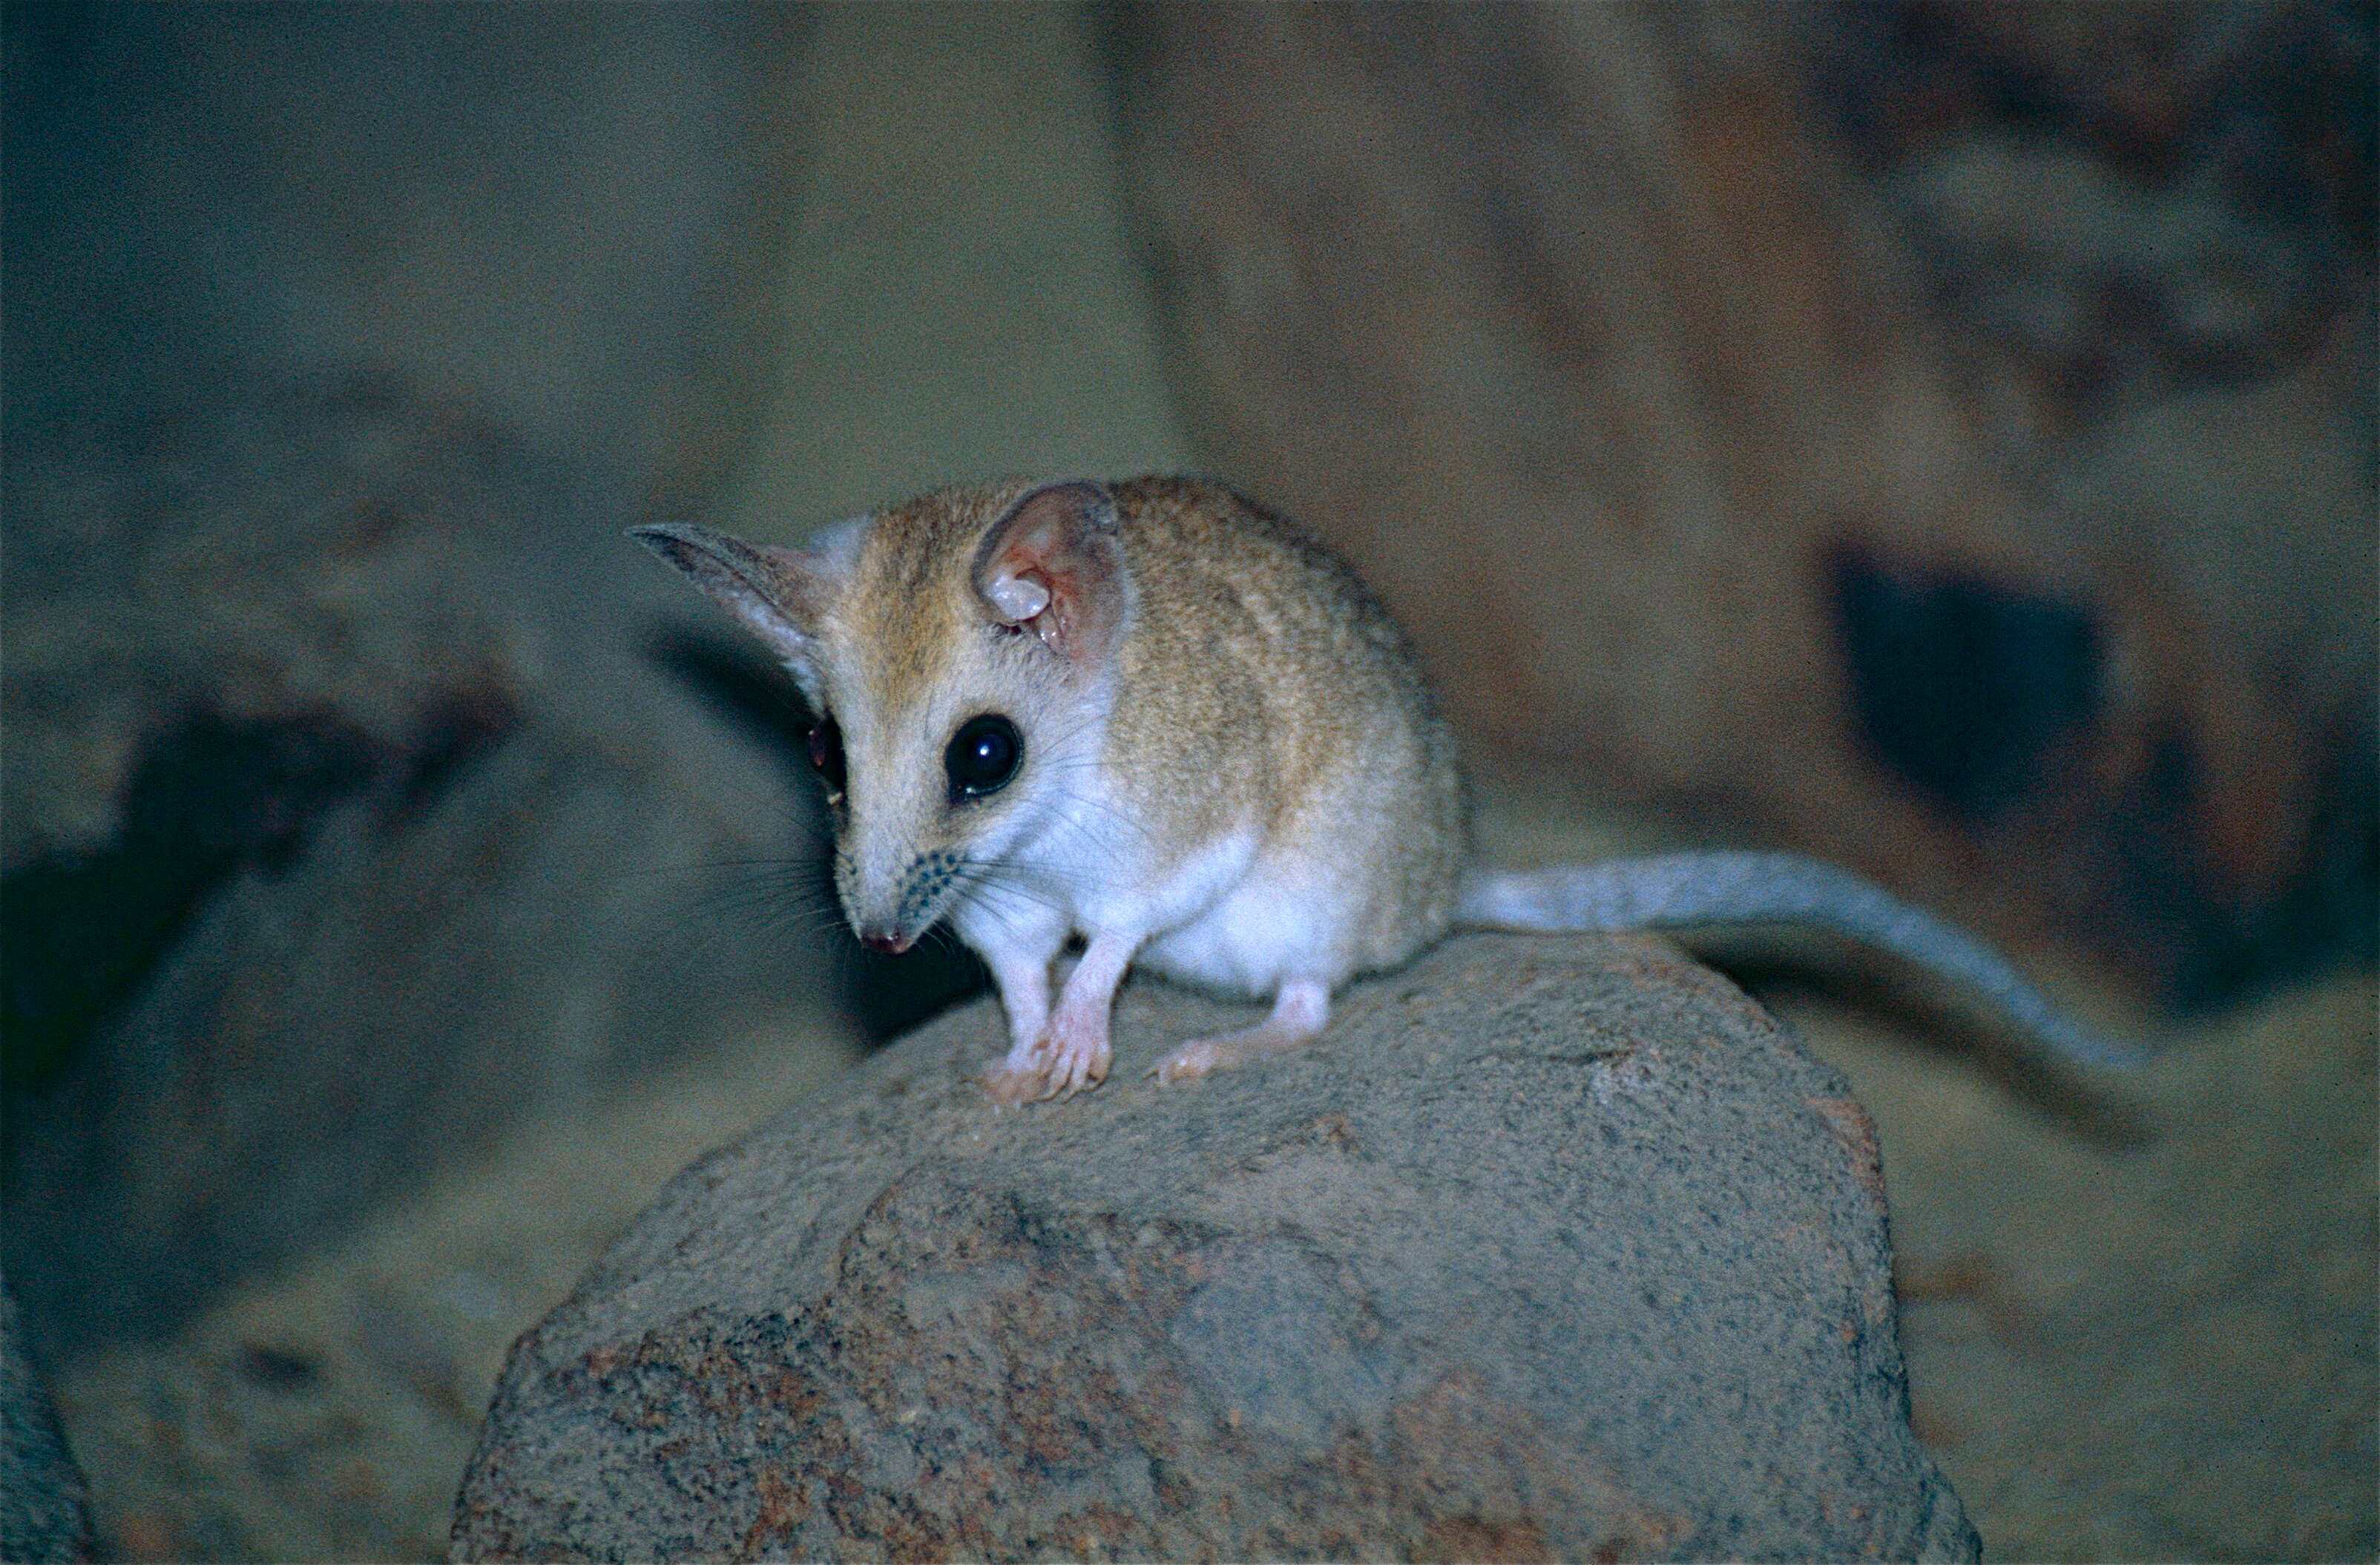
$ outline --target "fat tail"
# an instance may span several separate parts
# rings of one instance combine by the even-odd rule
[[[2136,1066],[2142,1057],[2077,1025],[1990,947],[1846,870],[1794,855],[1738,852],[1695,852],[1523,871],[1475,870],[1464,882],[1459,919],[1469,926],[1543,933],[1674,928],[1725,923],[1786,923],[1827,928],[1890,952],[1965,987],[1989,1001],[2052,1049],[2070,1061],[2101,1067]]]

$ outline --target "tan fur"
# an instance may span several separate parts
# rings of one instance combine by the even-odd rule
[[[1285,520],[1212,482],[1152,476],[1105,487],[1081,480],[941,490],[827,533],[808,552],[752,544],[689,526],[639,528],[640,536],[780,652],[818,710],[841,726],[849,788],[838,798],[836,884],[856,933],[897,951],[944,921],[990,965],[1009,1017],[1013,1048],[987,1084],[1003,1098],[1070,1094],[1107,1074],[1111,996],[1131,965],[1274,1002],[1263,1025],[1175,1049],[1159,1069],[1164,1080],[1189,1078],[1307,1042],[1327,1027],[1330,991],[1356,974],[1402,964],[1456,921],[1546,930],[1679,926],[1723,919],[1787,919],[1842,929],[1973,986],[2076,1060],[2117,1061],[1985,948],[1841,872],[1782,855],[1702,854],[1506,876],[1475,871],[1452,743],[1399,630],[1348,569]],[[994,781],[951,767],[961,737],[1013,723],[1014,765]],[[1071,937],[1084,948],[1053,1006],[1051,966]]]
[[[1332,981],[1400,963],[1446,932],[1468,840],[1453,746],[1399,631],[1350,570],[1292,525],[1218,484],[1151,476],[1111,485],[1129,587],[1128,617],[1115,665],[1103,765],[1158,844],[1160,867],[1254,818],[1264,857],[1293,856],[1340,896],[1366,903]],[[929,718],[954,686],[1026,688],[1059,699],[1061,682],[1029,641],[1012,642],[1008,660],[980,648],[985,615],[967,574],[979,542],[1026,485],[942,489],[878,514],[854,575],[828,613],[824,637],[844,689],[864,694],[866,724],[844,719],[846,744],[867,745],[866,730],[892,728],[917,745],[900,770],[938,777],[941,733]],[[923,841],[940,843],[921,797],[910,799]]]
[[[644,529],[642,536],[781,652],[820,713],[839,723],[849,786],[837,798],[836,885],[856,933],[882,949],[901,950],[944,919],[990,964],[1010,1016],[1014,1046],[993,1086],[1003,1096],[1046,1096],[1098,1082],[1109,1066],[1108,1011],[1114,986],[1131,964],[1276,1003],[1264,1025],[1175,1052],[1165,1074],[1192,1075],[1304,1042],[1327,1025],[1329,992],[1358,972],[1399,964],[1444,934],[1453,918],[1469,842],[1452,746],[1398,630],[1350,571],[1292,525],[1219,485],[1183,478],[1144,478],[1108,487],[1079,481],[942,489],[830,534],[814,552],[765,548],[691,527]],[[1013,722],[1022,760],[990,793],[959,791],[945,755],[972,721]],[[1050,965],[1069,936],[1087,942],[1055,1009],[1050,1003]]]
[[[1267,856],[1288,855],[1366,904],[1340,977],[1400,963],[1447,931],[1467,846],[1467,825],[1453,747],[1400,632],[1350,570],[1289,523],[1219,485],[1181,478],[1145,478],[1113,485],[1136,601],[1110,736],[1110,758],[1148,819],[1166,822],[1160,835],[1178,843],[1196,842],[1256,810]]]

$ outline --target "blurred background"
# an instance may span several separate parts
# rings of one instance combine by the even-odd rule
[[[1850,1074],[1883,1127],[1916,1416],[1997,1558],[2367,1557],[2374,1553],[2375,704],[2374,7],[2368,4],[1938,5],[1888,0],[1799,7],[6,6],[0,887],[11,1526],[83,1547],[23,1498],[74,1487],[38,1450],[45,1396],[89,1484],[93,1548],[122,1559],[433,1558],[501,1356],[672,1173],[981,980],[957,952],[863,959],[831,905],[791,687],[620,531],[678,518],[778,540],[946,480],[1197,467],[1282,506],[1352,558],[1415,635],[1468,748],[1488,853],[1518,863],[1695,842],[1800,848],[1859,867],[2008,945],[2090,1020],[2162,1048],[2136,1081],[2081,1083],[1840,952],[1741,943],[1714,950]]]

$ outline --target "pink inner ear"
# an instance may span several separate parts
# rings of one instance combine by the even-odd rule
[[[1051,596],[1047,585],[1036,573],[997,575],[985,588],[984,594],[1004,621],[1011,625],[1022,625],[1040,614],[1049,605]]]
[[[1050,485],[1023,496],[986,540],[975,576],[978,593],[1000,622],[1019,627],[1030,624],[1044,645],[1066,656],[1089,655],[1103,648],[1119,621],[1113,503],[1097,484],[1075,481]]]

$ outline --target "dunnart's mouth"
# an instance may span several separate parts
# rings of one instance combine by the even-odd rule
[[[895,931],[868,930],[860,935],[861,941],[869,950],[889,954],[901,954],[913,948],[916,940],[916,936]]]

